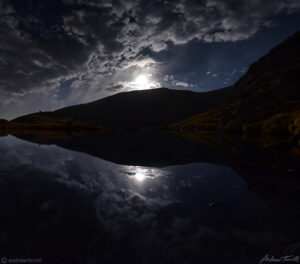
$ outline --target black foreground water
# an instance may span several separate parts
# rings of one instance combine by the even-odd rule
[[[231,160],[226,156],[197,145],[193,146],[179,145],[171,145],[172,140],[159,149],[149,147],[152,143],[143,151],[142,141],[136,140],[136,146],[130,150],[130,141],[126,141],[126,149],[118,149],[118,144],[104,146],[95,145],[96,139],[92,137],[84,139],[84,143],[76,142],[60,142],[61,147],[54,145],[41,145],[29,142],[10,136],[0,137],[0,256],[2,263],[19,259],[39,263],[156,263],[258,263],[267,255],[279,258],[299,255],[300,241],[299,170],[292,166],[278,169],[274,166],[243,166],[237,161]]]

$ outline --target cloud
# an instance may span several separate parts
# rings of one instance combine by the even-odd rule
[[[2,102],[0,110],[6,116],[11,117],[22,111],[20,104],[11,102],[22,101],[27,104],[35,98],[49,95],[55,99],[48,101],[44,100],[44,108],[49,109],[62,105],[87,101],[121,89],[122,87],[113,87],[108,84],[129,81],[133,75],[142,70],[146,70],[153,74],[161,72],[161,64],[155,59],[155,55],[166,51],[173,45],[185,45],[194,40],[208,43],[217,42],[234,42],[247,39],[263,28],[273,26],[272,17],[283,12],[290,14],[296,12],[300,9],[300,4],[298,0],[281,1],[277,0],[266,2],[262,0],[248,1],[244,0],[238,1],[204,0],[200,1],[188,0],[165,1],[159,0],[154,1],[136,0],[127,1],[111,0],[103,1],[69,0],[34,2],[29,2],[7,1],[0,2],[0,94]],[[60,89],[72,89],[67,98],[62,99],[54,94],[60,94]],[[67,88],[60,85],[69,80],[73,80]],[[25,112],[36,110],[29,107]],[[156,80],[156,84],[161,80]],[[167,56],[164,61],[168,60]]]
[[[126,84],[125,84],[121,82],[117,82],[119,83],[114,84],[116,83],[112,83],[111,86],[110,86],[106,88],[105,89],[105,90],[114,92],[122,90],[125,86],[126,88]]]
[[[175,85],[178,86],[189,87],[189,84],[185,82],[176,82]]]

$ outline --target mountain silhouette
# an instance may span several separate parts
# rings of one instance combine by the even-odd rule
[[[191,132],[202,130],[217,131],[236,131],[245,133],[278,134],[285,134],[300,135],[300,92],[299,88],[300,74],[300,31],[273,49],[266,55],[250,66],[248,72],[232,86],[209,92],[195,92],[183,90],[173,90],[165,88],[125,92],[114,95],[89,103],[71,106],[57,110],[53,112],[36,113],[18,118],[9,122],[3,121],[1,126],[16,129],[23,126],[27,128],[31,127],[49,129],[88,129],[102,128],[117,129],[138,129],[160,128],[182,133],[186,136],[190,136]]]
[[[183,90],[174,90],[163,88],[126,92],[117,94],[90,103],[73,106],[57,110],[56,113],[72,117],[81,121],[100,126],[116,128],[144,128],[155,127],[173,123],[187,118],[193,115],[218,105],[231,95],[231,88],[230,87],[210,92],[200,93]]]

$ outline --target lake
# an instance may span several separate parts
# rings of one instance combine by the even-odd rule
[[[271,150],[267,151],[249,147],[245,144],[237,143],[240,147],[230,151],[164,133],[129,133],[93,135],[54,142],[27,135],[25,140],[10,135],[0,137],[0,202],[1,206],[0,229],[0,256],[3,260],[26,259],[30,258],[32,263],[135,263],[143,264],[180,263],[259,263],[267,254],[271,257],[298,256],[300,247],[300,181],[298,156],[299,146],[295,145],[277,151]]]

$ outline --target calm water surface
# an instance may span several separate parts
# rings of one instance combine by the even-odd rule
[[[241,173],[236,168],[212,163],[196,162],[178,165],[156,167],[118,164],[87,154],[70,150],[54,145],[41,145],[21,140],[12,136],[0,137],[0,204],[1,208],[0,223],[0,257],[13,258],[40,258],[44,263],[174,263],[258,263],[267,254],[279,257],[293,254],[298,255],[300,245],[299,226],[299,193],[297,188],[278,189],[248,180],[253,172]],[[284,171],[282,177],[286,175],[292,171]]]

